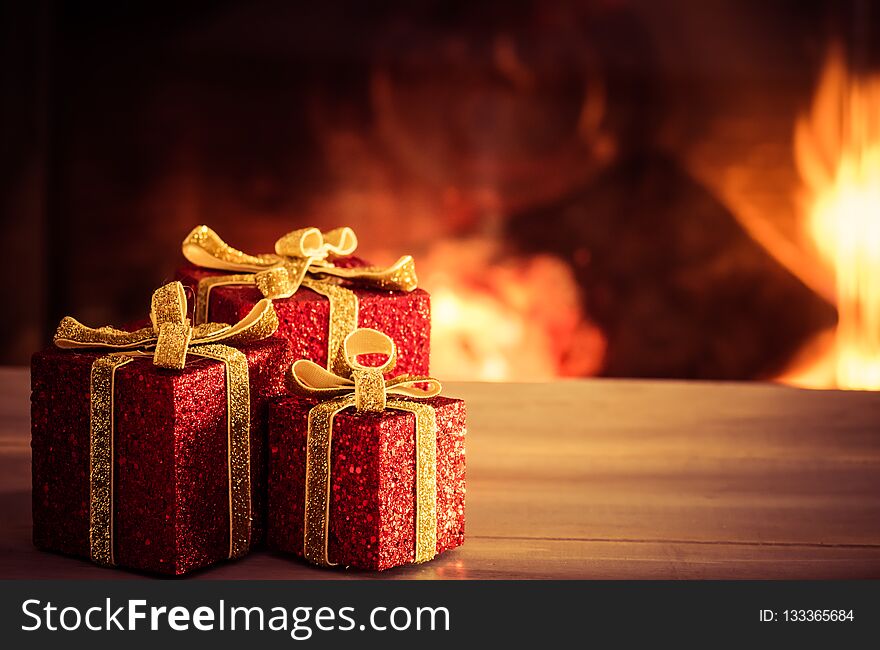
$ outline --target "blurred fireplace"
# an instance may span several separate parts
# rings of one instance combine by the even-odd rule
[[[768,3],[605,0],[592,2],[468,3],[433,2],[326,3],[305,13],[289,2],[199,2],[164,14],[147,2],[94,10],[76,3],[46,3],[41,10],[16,10],[38,36],[34,53],[23,37],[11,45],[30,55],[43,81],[28,101],[46,114],[32,142],[5,123],[26,170],[36,141],[43,176],[7,203],[33,212],[35,226],[15,235],[38,245],[39,255],[20,254],[31,282],[10,300],[39,302],[30,320],[5,337],[4,360],[20,362],[63,314],[74,313],[87,323],[120,322],[139,317],[151,289],[172,275],[180,240],[193,224],[208,223],[230,242],[252,252],[268,250],[276,236],[295,227],[352,225],[361,237],[363,256],[383,262],[404,251],[415,254],[424,286],[434,293],[434,370],[442,377],[521,380],[586,375],[731,379],[800,378],[794,367],[837,323],[834,277],[804,240],[804,180],[793,149],[796,123],[808,114],[831,43],[840,43],[843,67],[871,76],[869,3]],[[834,373],[813,383],[836,386]]]

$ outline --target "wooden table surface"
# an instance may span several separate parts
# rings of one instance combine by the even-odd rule
[[[445,393],[467,399],[469,412],[468,445],[467,539],[464,546],[424,565],[404,567],[379,574],[316,569],[279,554],[259,551],[242,560],[201,571],[192,577],[204,579],[438,578],[739,579],[880,578],[880,393],[814,392],[763,384],[587,380],[540,384],[448,384]],[[88,562],[38,551],[31,546],[29,416],[29,379],[27,369],[0,369],[0,578],[132,578],[137,574],[97,568]]]

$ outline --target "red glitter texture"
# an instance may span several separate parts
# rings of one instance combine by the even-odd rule
[[[118,566],[166,574],[182,574],[227,558],[229,538],[227,446],[227,409],[224,364],[190,355],[182,372],[155,367],[149,359],[136,359],[117,370],[115,383],[114,516],[115,561]],[[33,533],[37,547],[89,558],[89,496],[90,376],[92,362],[104,353],[65,351],[53,348],[33,355],[32,370]],[[269,399],[283,391],[283,376],[291,361],[285,345],[269,339],[241,347],[248,360],[251,397],[251,458],[253,524],[252,545],[262,541],[265,529],[266,435]]]
[[[342,566],[381,570],[413,562],[415,553],[415,417],[413,413],[388,409],[381,413],[359,413],[351,407],[334,418],[331,458],[331,480],[329,550],[330,560]],[[269,506],[267,544],[271,548],[303,556],[305,480],[305,450],[308,412],[315,401],[297,398],[282,398],[271,405],[269,420]],[[438,397],[423,401],[436,408],[438,428],[437,447],[437,553],[462,545],[464,538],[466,408],[463,400]]]
[[[394,340],[398,353],[396,366],[387,378],[404,374],[427,376],[429,371],[430,325],[430,296],[426,291],[419,289],[409,292],[352,288],[359,300],[358,319],[359,327],[376,329],[386,334]],[[292,297],[273,301],[279,320],[279,328],[274,336],[288,341],[294,359],[308,359],[326,367],[329,323],[329,299],[302,286]],[[209,321],[230,323],[240,321],[262,297],[258,289],[252,286],[217,286],[210,291]],[[189,265],[177,270],[177,279],[194,291],[200,279],[221,273]],[[353,266],[364,265],[362,261],[352,258],[337,261],[341,265]],[[364,359],[369,364],[369,356]]]

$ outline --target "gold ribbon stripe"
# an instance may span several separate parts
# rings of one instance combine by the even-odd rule
[[[252,534],[251,463],[250,434],[250,401],[248,360],[243,352],[227,345],[202,345],[194,350],[193,354],[223,362],[227,395],[227,466],[229,515],[229,545],[228,558],[233,559],[244,556],[250,547]]]
[[[436,450],[437,433],[436,412],[432,406],[399,400],[390,400],[387,408],[412,412],[416,417],[415,434],[416,464],[415,478],[416,484],[416,518],[415,562],[420,563],[432,559],[436,554],[437,540],[436,469],[437,465]]]
[[[345,358],[344,343],[346,336],[358,328],[359,306],[357,295],[352,291],[343,287],[326,282],[311,280],[304,280],[302,285],[328,298],[329,302],[328,357],[326,366],[332,373],[342,376],[349,376],[350,368]]]
[[[113,535],[114,491],[114,391],[116,370],[133,359],[128,355],[112,354],[99,358],[93,362],[91,370],[90,463],[90,556],[93,561],[104,566],[115,565]]]
[[[354,396],[349,396],[318,404],[309,411],[306,450],[305,513],[304,522],[304,554],[307,560],[320,565],[331,566],[335,564],[329,560],[328,546],[330,513],[330,469],[333,419],[336,414],[348,407],[354,405]]]

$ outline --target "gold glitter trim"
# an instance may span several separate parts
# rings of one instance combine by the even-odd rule
[[[153,327],[130,332],[115,329],[111,327],[90,328],[69,317],[65,317],[58,326],[53,340],[55,345],[62,348],[107,348],[127,350],[153,351],[154,364],[161,367],[179,369],[184,368],[186,352],[195,346],[212,343],[242,344],[268,338],[278,329],[278,318],[271,301],[267,299],[260,300],[243,319],[233,325],[217,323],[205,323],[192,328],[186,316],[187,311],[183,286],[178,281],[166,285],[154,292],[150,315]]]
[[[310,259],[306,258],[300,259],[292,258],[268,270],[259,272],[255,276],[255,283],[257,287],[265,297],[273,299],[281,299],[290,297],[297,291],[309,267]]]
[[[357,369],[352,372],[355,388],[356,407],[358,411],[371,412],[380,412],[385,410],[386,402],[385,382],[382,372],[377,369]]]
[[[304,523],[304,555],[307,560],[319,565],[328,566],[336,565],[328,557],[330,489],[330,459],[332,439],[332,424],[335,415],[346,408],[354,405],[354,396],[349,396],[321,403],[311,409],[308,416],[308,427],[306,449],[305,514]]]
[[[172,282],[164,285],[153,292],[151,299],[150,319],[154,330],[158,330],[165,323],[189,324],[186,312],[187,307],[185,290],[180,282]]]
[[[344,376],[350,376],[351,370],[345,358],[344,345],[345,338],[357,329],[359,304],[356,294],[351,290],[332,284],[308,279],[303,281],[304,286],[328,298],[330,304],[329,309],[328,345],[327,369],[337,375]]]
[[[180,370],[185,367],[186,355],[191,339],[192,329],[188,324],[174,323],[166,323],[160,326],[154,353],[155,357],[155,365],[162,367]]]
[[[131,332],[119,330],[108,326],[93,328],[83,325],[74,318],[67,316],[61,320],[52,341],[57,347],[68,348],[106,347],[124,349],[147,346],[155,341],[155,331],[150,327],[144,328]]]
[[[330,485],[330,470],[333,420],[336,414],[348,407],[355,405],[358,411],[382,411],[386,408],[412,412],[415,416],[416,479],[415,562],[424,562],[436,556],[437,525],[436,486],[436,414],[433,406],[396,399],[387,402],[386,393],[418,398],[434,397],[442,390],[439,381],[433,378],[399,377],[386,382],[382,373],[393,367],[396,351],[393,341],[386,334],[363,327],[346,336],[342,346],[348,371],[345,376],[335,375],[312,361],[300,360],[292,365],[289,376],[290,389],[295,393],[325,400],[309,410],[306,449],[306,476],[304,530],[304,557],[317,565],[333,566],[328,556]],[[360,354],[388,354],[387,362],[376,368],[364,367],[356,360]]]
[[[388,290],[412,291],[418,287],[418,283],[414,260],[410,255],[400,257],[391,267],[380,267],[372,266],[344,268],[331,265],[313,268],[313,273],[333,276],[354,282],[360,286]]]
[[[189,233],[182,243],[182,251],[186,259],[197,266],[222,270],[235,271],[257,272],[275,264],[280,261],[278,255],[249,255],[228,245],[209,227],[202,225],[195,228]]]
[[[240,351],[225,345],[202,345],[192,350],[192,354],[221,361],[225,368],[227,396],[228,489],[229,501],[229,548],[228,557],[232,559],[242,557],[250,548],[252,531],[251,466],[250,433],[250,402],[248,365],[246,356]]]
[[[116,369],[132,361],[131,357],[118,354],[112,354],[100,358],[93,362],[91,369],[90,462],[90,525],[89,529],[90,557],[95,563],[106,566],[114,565],[113,521],[114,503],[114,390]]]
[[[416,416],[415,437],[416,461],[416,522],[415,563],[426,562],[436,556],[437,538],[437,512],[436,497],[437,493],[436,472],[437,463],[436,452],[437,427],[435,410],[432,406],[399,400],[388,401],[388,408],[412,412]]]

